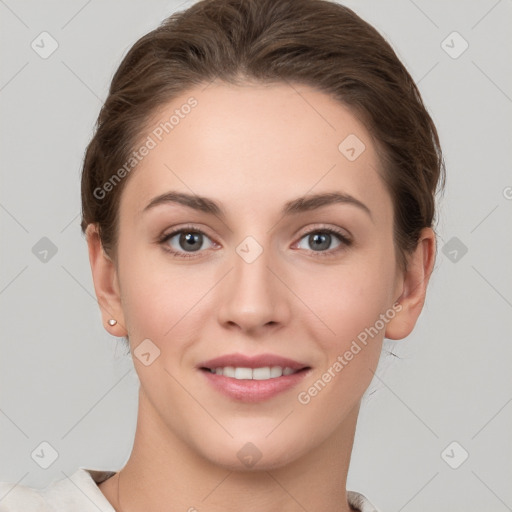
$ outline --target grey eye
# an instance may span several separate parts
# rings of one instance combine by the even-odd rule
[[[203,233],[196,231],[186,230],[182,230],[171,234],[167,237],[167,243],[171,246],[173,250],[188,252],[196,252],[204,248],[204,243],[210,239]]]
[[[305,249],[316,251],[324,251],[329,249],[333,249],[341,245],[338,235],[333,234],[326,231],[316,231],[308,234],[303,237],[299,243],[298,247]],[[302,240],[306,240],[306,243],[309,244],[309,247],[305,247],[301,246]],[[331,246],[332,242],[338,242],[334,247]]]

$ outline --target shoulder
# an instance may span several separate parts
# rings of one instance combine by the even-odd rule
[[[0,482],[0,512],[20,512],[25,511],[42,512],[51,511],[38,490],[25,486],[9,482]]]
[[[0,482],[0,512],[55,512],[63,510],[73,510],[73,512],[115,512],[113,508],[100,490],[97,484],[115,473],[110,471],[85,469],[81,467],[71,475],[53,481],[42,490],[18,483],[6,482]]]

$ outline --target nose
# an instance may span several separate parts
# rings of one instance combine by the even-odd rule
[[[252,262],[247,261],[236,253],[233,257],[233,268],[223,281],[219,299],[218,320],[221,325],[226,328],[234,329],[255,335],[270,330],[278,329],[288,322],[290,316],[289,299],[282,281],[276,277],[276,262],[272,260],[270,251],[265,250]]]

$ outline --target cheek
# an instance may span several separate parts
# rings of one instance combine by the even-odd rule
[[[390,302],[394,281],[394,273],[395,267],[392,253],[388,255],[381,253],[378,258],[374,255],[358,258],[357,262],[328,269],[320,274],[298,280],[296,286],[300,287],[299,296],[307,298],[305,302],[310,310],[314,312],[317,318],[314,323],[315,328],[326,334],[320,337],[316,336],[326,352],[332,357],[332,352],[341,350],[361,333],[375,325],[381,313],[385,313],[386,309],[391,306]],[[378,327],[382,327],[379,322]]]
[[[328,279],[316,279],[317,284],[324,282],[324,286],[311,287],[311,282],[303,282],[304,286],[308,285],[311,291],[308,305],[322,321],[305,319],[300,327],[308,330],[308,336],[315,341],[319,350],[324,356],[320,365],[307,381],[298,390],[297,398],[305,418],[314,418],[319,416],[323,417],[322,432],[328,432],[337,427],[361,398],[373,378],[381,353],[386,323],[381,319],[390,305],[390,290],[394,266],[393,259],[381,258],[377,264],[373,261],[362,261],[357,265],[340,268],[330,274]]]
[[[185,265],[176,264],[166,260],[166,254],[146,250],[135,250],[127,257],[120,259],[120,271],[122,286],[123,309],[130,337],[135,345],[144,339],[149,338],[163,351],[172,349],[169,340],[178,336],[183,340],[182,331],[186,330],[189,334],[194,325],[200,325],[200,320],[197,316],[201,310],[201,305],[205,296],[216,281],[211,268],[199,266],[190,267]]]

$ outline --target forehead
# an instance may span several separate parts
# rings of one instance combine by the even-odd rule
[[[122,195],[121,206],[129,204],[131,212],[141,212],[151,198],[168,190],[176,190],[216,198],[221,202],[232,200],[239,207],[260,209],[296,196],[325,191],[337,190],[370,201],[382,199],[390,203],[380,176],[380,165],[375,147],[366,128],[344,105],[321,92],[302,84],[251,84],[236,86],[223,83],[213,83],[192,88],[156,111],[138,144],[152,146],[138,162]]]

